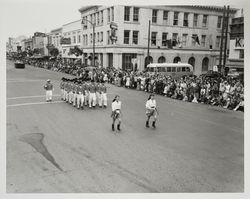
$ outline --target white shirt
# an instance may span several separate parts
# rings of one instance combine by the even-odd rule
[[[146,108],[149,109],[156,108],[156,100],[154,100],[156,99],[152,100],[151,99],[147,101],[146,104]]]
[[[116,111],[114,110],[119,109],[120,111],[121,107],[121,101],[117,101],[119,102],[115,101],[111,103],[113,104],[111,105],[112,107],[112,111]]]

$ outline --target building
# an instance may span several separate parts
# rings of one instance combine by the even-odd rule
[[[95,48],[97,60],[96,65],[105,67],[112,66],[116,68],[144,70],[148,63],[177,62],[189,63],[193,65],[195,74],[200,74],[212,69],[214,65],[218,64],[218,60],[222,25],[223,7],[209,6],[126,6],[116,5],[111,7],[101,6],[86,6],[79,9],[82,20],[82,40],[81,47],[84,53],[83,58],[83,62],[90,64],[88,58],[92,56],[93,48],[93,38],[95,38]],[[236,9],[230,9],[230,20],[236,11]],[[147,56],[148,42],[149,40],[149,59]],[[93,24],[95,24],[95,34],[93,35]],[[149,25],[150,20],[150,33],[148,35]]]
[[[72,54],[71,53],[70,49],[72,49],[76,47],[80,48],[81,43],[82,39],[81,34],[81,20],[76,20],[78,21],[71,22],[63,25],[62,28],[62,36],[61,40],[62,52],[62,57],[64,61],[68,61],[73,62],[77,60],[81,60],[82,57],[80,56],[77,57],[76,55]]]
[[[229,68],[238,68],[242,70],[244,70],[244,19],[243,10],[240,10],[232,20],[231,24],[230,25],[230,32],[229,51],[229,55],[226,66]]]
[[[53,45],[53,47],[57,48],[59,52],[59,54],[62,54],[62,47],[61,43],[62,33],[62,28],[60,28],[62,27],[51,30],[49,34],[48,35],[48,41],[49,45]]]
[[[42,55],[42,56],[47,54],[47,49],[45,45],[45,41],[47,37],[45,33],[37,32],[36,31],[32,37],[32,40],[33,50],[35,50],[35,54],[37,54]]]
[[[28,49],[33,50],[33,42],[31,36],[29,39],[28,37],[25,41],[24,45],[26,50]]]

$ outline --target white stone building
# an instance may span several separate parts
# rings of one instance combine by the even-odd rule
[[[149,50],[149,62],[176,62],[191,63],[194,67],[194,73],[197,74],[205,73],[218,63],[223,8],[214,6],[126,6],[116,5],[111,7],[103,6],[86,6],[79,9],[83,23],[81,27],[82,40],[81,47],[84,53],[83,57],[83,61],[89,64],[88,57],[92,56],[93,48],[93,26],[90,24],[95,24],[95,49],[98,60],[96,65],[107,67],[112,66],[124,69],[131,69],[135,67],[139,70],[143,70],[147,64],[147,57],[148,37],[149,21],[151,21],[149,38],[150,43]],[[230,9],[230,22],[233,15],[237,10],[234,9]],[[118,30],[112,31],[110,25],[115,27]],[[193,38],[198,38],[199,43]],[[117,38],[117,41],[111,40]],[[171,44],[175,45],[171,48]]]

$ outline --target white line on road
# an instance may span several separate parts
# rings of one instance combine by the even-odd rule
[[[7,100],[16,99],[29,98],[34,98],[45,97],[45,95],[40,95],[36,96],[27,96],[13,97],[7,98]],[[62,96],[58,94],[59,95],[52,95],[55,96]]]
[[[7,80],[7,83],[20,83],[33,82],[46,82],[46,80]]]
[[[33,105],[48,104],[62,103],[65,101],[54,101],[50,102],[44,102],[30,103],[17,104],[7,105],[7,107],[13,107],[24,106]]]

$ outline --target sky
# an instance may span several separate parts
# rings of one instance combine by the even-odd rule
[[[124,1],[115,1],[111,0],[107,1],[100,1],[91,0],[93,1],[79,0],[37,0],[0,0],[0,21],[1,25],[0,27],[4,33],[4,40],[7,41],[8,37],[16,37],[22,35],[30,37],[36,31],[48,33],[53,29],[61,27],[64,24],[74,21],[79,20],[81,16],[78,10],[80,8],[83,6],[97,4],[124,4]],[[161,1],[155,0],[149,4],[188,4],[187,1],[181,1],[177,0],[173,1]],[[230,1],[216,0],[209,0],[209,5],[216,5],[230,2]],[[145,4],[145,1],[137,0],[135,1],[129,1],[130,4]],[[240,7],[240,2],[244,2],[244,0],[231,0],[231,4],[232,3]],[[208,3],[208,1],[196,0],[195,3],[206,4]],[[193,2],[195,1],[189,1],[189,4]],[[126,0],[126,5],[128,2]]]

